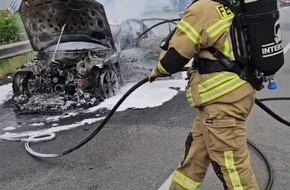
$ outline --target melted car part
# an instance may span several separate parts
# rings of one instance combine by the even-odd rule
[[[57,44],[53,55],[52,61],[56,60],[55,59],[55,56],[59,46],[61,38],[63,34],[65,28],[67,24],[68,23],[65,23],[62,28],[61,31]]]
[[[27,33],[33,49],[36,51],[41,51],[53,45],[57,44],[61,31],[61,29],[67,22],[66,30],[64,30],[61,42],[82,41],[87,42],[96,43],[115,49],[114,42],[103,5],[93,0],[55,0],[51,1],[43,0],[23,0],[20,7],[19,12],[24,24]]]

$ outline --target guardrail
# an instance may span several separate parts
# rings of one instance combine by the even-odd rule
[[[0,46],[0,60],[3,59],[9,58],[26,53],[33,51],[29,41],[22,41],[24,42],[20,42],[4,45]]]

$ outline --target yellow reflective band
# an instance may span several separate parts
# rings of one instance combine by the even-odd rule
[[[235,16],[231,16],[225,19],[221,20],[220,20],[211,26],[206,30],[208,34],[210,37],[211,38],[215,37],[218,34],[222,31],[226,29],[229,29],[231,25],[232,21],[234,17]]]
[[[188,103],[189,101],[190,106],[195,107],[195,105],[193,101],[193,98],[191,92],[192,88],[190,87],[189,86],[186,90],[186,95]]]
[[[191,179],[180,172],[179,171],[175,171],[173,177],[173,181],[177,184],[181,186],[183,188],[187,190],[198,190],[198,188],[201,184],[201,182],[196,182]]]
[[[230,44],[228,40],[229,39],[226,39],[224,45],[224,50],[223,54],[227,57],[229,57],[230,53]]]
[[[235,59],[235,58],[233,50],[231,50],[229,56],[229,57],[233,62]]]
[[[227,81],[231,80],[237,77],[238,76],[234,73],[228,72],[222,72],[222,73],[215,76],[203,82],[198,85],[199,91],[199,93],[203,93],[212,89],[218,86],[219,86]]]
[[[224,55],[231,59],[232,61],[235,60],[234,54],[233,50],[232,43],[230,35],[229,34],[224,44],[225,48],[224,51]]]
[[[178,24],[177,26],[180,30],[184,32],[193,43],[198,44],[200,41],[201,36],[200,35],[190,24],[182,19]]]
[[[233,151],[227,151],[223,153],[225,154],[224,155],[226,168],[228,172],[230,179],[232,185],[234,190],[244,190],[244,187],[242,186],[240,178],[235,165],[234,155]]]
[[[163,74],[168,75],[170,75],[170,73],[165,70],[163,66],[162,66],[160,62],[159,62],[157,66],[159,71]]]
[[[206,103],[207,103],[224,95],[238,88],[247,82],[239,78],[239,76],[237,76],[233,78],[233,79],[226,82],[218,87],[215,88],[207,92],[205,92],[202,94],[200,94],[201,100],[203,104]]]

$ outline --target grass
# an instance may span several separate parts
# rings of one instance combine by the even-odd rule
[[[29,60],[31,60],[33,58],[33,54],[34,53],[31,52],[27,53],[13,57],[5,59],[0,60],[0,79],[2,79],[10,75],[13,75],[19,66],[23,64]]]

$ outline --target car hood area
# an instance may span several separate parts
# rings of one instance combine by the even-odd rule
[[[38,51],[44,50],[58,43],[61,34],[62,32],[60,43],[69,42],[74,42],[78,41],[95,43],[115,49],[112,35],[105,11],[102,4],[94,0],[23,0],[19,9],[19,13],[22,19],[28,36],[32,46],[33,50]]]

